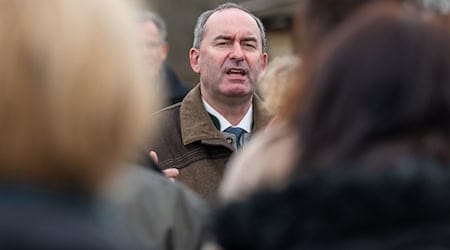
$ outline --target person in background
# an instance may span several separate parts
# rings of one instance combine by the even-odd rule
[[[120,171],[122,162],[130,159],[140,144],[144,134],[151,132],[150,114],[156,106],[157,97],[151,95],[137,46],[138,41],[135,37],[133,7],[120,0],[103,1],[93,0],[38,1],[17,0],[0,2],[0,45],[2,52],[0,63],[0,136],[3,142],[0,147],[0,249],[140,249],[115,222],[117,217],[107,217],[96,208],[96,193]]]
[[[291,121],[298,131],[297,159],[285,189],[265,191],[225,207],[218,214],[215,225],[218,242],[225,249],[446,249],[450,247],[448,236],[450,224],[448,193],[450,174],[450,142],[449,138],[450,114],[450,32],[436,20],[422,18],[421,13],[397,4],[377,4],[363,9],[344,23],[323,42],[320,48],[299,77],[309,83],[305,88],[305,99],[299,99],[293,95],[289,97],[293,105],[300,107]]]
[[[159,164],[163,169],[174,168],[179,170],[178,180],[184,183],[202,196],[209,199],[215,195],[225,168],[225,164],[233,152],[245,145],[246,141],[252,133],[265,127],[270,118],[261,101],[255,94],[257,80],[266,67],[268,56],[265,52],[266,45],[264,28],[260,20],[243,7],[232,3],[225,3],[212,10],[207,11],[200,15],[195,29],[193,47],[189,52],[191,68],[200,76],[200,83],[191,90],[181,103],[162,110],[155,115],[156,119],[164,125],[155,141],[148,144],[148,151],[153,150],[158,154]]]
[[[144,49],[144,56],[149,68],[156,69],[160,80],[151,85],[160,93],[164,96],[163,105],[171,105],[182,101],[185,95],[189,92],[189,88],[184,85],[170,66],[165,63],[169,52],[169,45],[167,41],[167,29],[166,24],[162,18],[155,12],[146,11],[141,14],[139,20],[140,32]]]

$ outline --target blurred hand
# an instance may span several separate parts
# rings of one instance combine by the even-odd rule
[[[179,174],[179,170],[175,168],[167,168],[169,169],[164,169],[163,172],[165,175],[165,176],[169,178],[170,180],[175,181],[176,178]]]
[[[175,168],[170,168],[162,170],[165,176],[170,179],[170,180],[175,181],[176,178],[179,174],[179,170]],[[149,154],[151,158],[154,162],[158,164],[158,156],[156,152],[154,151],[150,151]]]
[[[150,150],[149,155],[153,161],[157,164],[158,164],[158,156],[156,152],[155,151],[151,151]]]

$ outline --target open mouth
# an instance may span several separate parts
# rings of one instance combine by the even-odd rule
[[[226,73],[226,74],[231,75],[239,75],[244,76],[246,75],[246,71],[243,69],[233,68],[231,68],[227,70]]]

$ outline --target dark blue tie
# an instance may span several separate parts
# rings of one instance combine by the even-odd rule
[[[230,133],[234,134],[236,138],[236,144],[238,149],[240,148],[242,144],[241,142],[242,136],[245,132],[245,130],[241,128],[237,127],[229,127],[224,130],[224,131]]]

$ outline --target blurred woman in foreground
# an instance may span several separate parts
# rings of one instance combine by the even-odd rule
[[[146,88],[146,78],[142,70],[133,28],[134,22],[131,8],[124,1],[112,0],[107,2],[94,0],[35,1],[16,0],[0,2],[0,47],[3,53],[0,62],[0,148],[0,248],[50,249],[117,249],[131,247],[122,244],[119,236],[112,237],[95,214],[92,204],[92,196],[117,170],[120,162],[127,160],[139,144],[149,120],[153,99]]]

